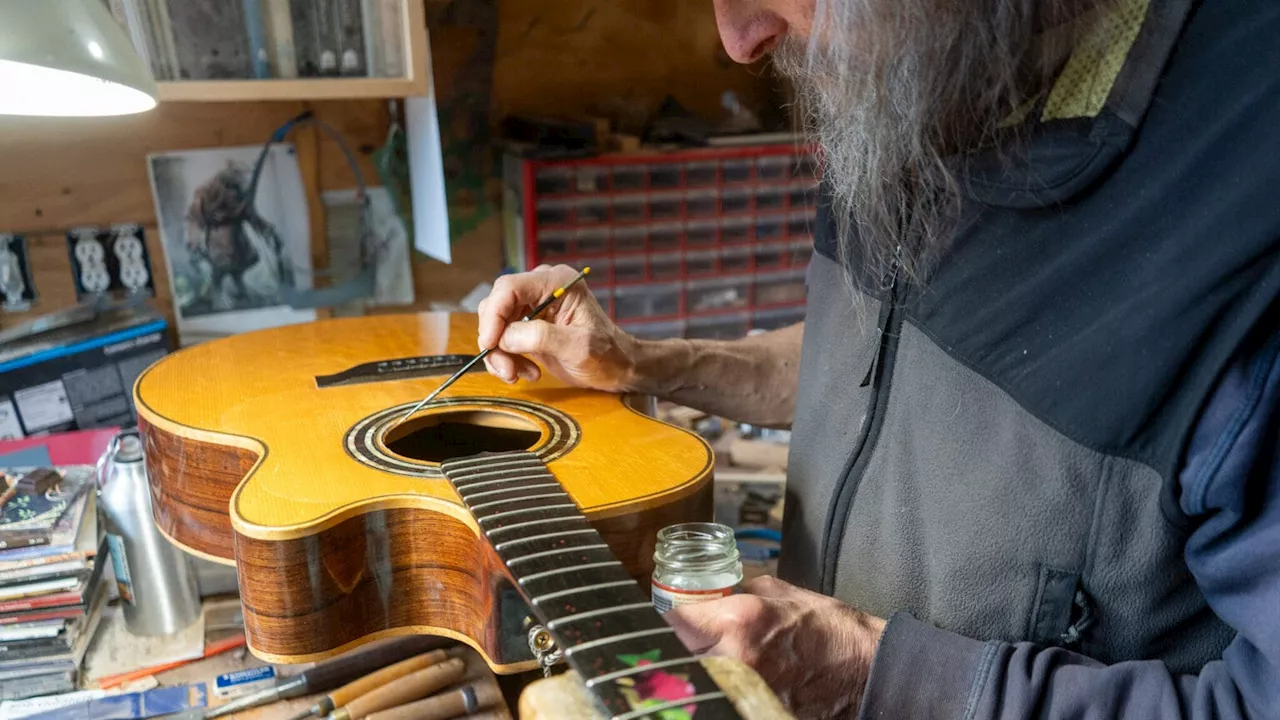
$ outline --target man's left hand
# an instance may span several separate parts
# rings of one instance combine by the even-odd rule
[[[679,607],[664,614],[682,642],[696,652],[733,657],[754,668],[784,704],[799,718],[841,718],[854,716],[859,707],[877,645],[886,621],[857,611],[832,598],[804,590],[771,577],[759,577],[744,584],[745,593],[703,603]]]

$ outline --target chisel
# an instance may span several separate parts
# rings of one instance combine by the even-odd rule
[[[327,716],[329,720],[360,720],[374,713],[417,701],[460,680],[465,670],[465,662],[460,658],[455,657],[397,679],[352,700],[344,706],[336,708]]]
[[[207,712],[203,717],[207,720],[282,700],[323,692],[357,680],[409,658],[453,645],[455,641],[439,637],[422,635],[395,639],[366,650],[323,662],[276,686],[238,699]]]

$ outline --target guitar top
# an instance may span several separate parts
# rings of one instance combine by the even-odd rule
[[[467,374],[434,401],[397,428],[395,421],[477,352],[475,315],[429,313],[329,320],[246,333],[186,348],[158,361],[138,378],[134,391],[147,457],[155,520],[164,534],[195,554],[238,565],[250,646],[261,658],[293,662],[319,659],[377,637],[412,631],[440,633],[470,642],[500,672],[532,667],[518,647],[499,648],[516,612],[496,600],[505,569],[485,542],[476,521],[441,472],[441,462],[488,452],[530,452],[549,470],[634,576],[642,580],[651,566],[652,536],[666,523],[710,519],[711,450],[699,436],[636,412],[622,396],[571,388],[546,374],[536,383],[506,384],[482,371]]]

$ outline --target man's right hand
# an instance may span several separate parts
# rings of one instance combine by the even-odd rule
[[[484,359],[488,372],[509,383],[522,379],[532,381],[538,379],[541,365],[559,379],[574,386],[613,392],[627,391],[631,386],[636,364],[636,340],[616,326],[582,282],[572,288],[537,319],[527,322],[519,322],[527,312],[577,275],[575,269],[562,265],[551,267],[543,265],[529,272],[498,277],[490,295],[480,303],[478,342],[481,350],[497,348]]]

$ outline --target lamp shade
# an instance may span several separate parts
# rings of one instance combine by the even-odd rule
[[[154,79],[123,30],[100,0],[0,0],[0,115],[63,116],[101,116],[134,114],[155,108],[158,89]]]

